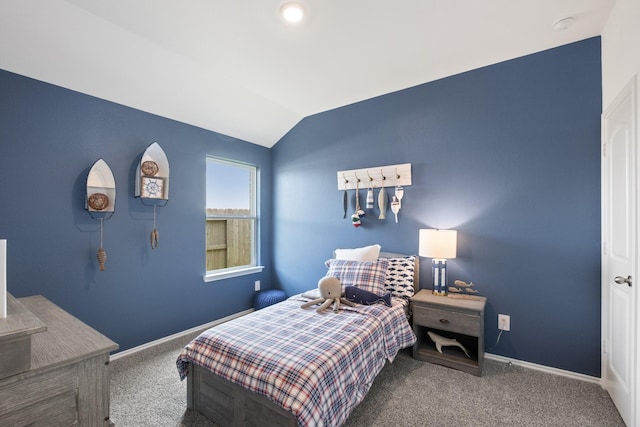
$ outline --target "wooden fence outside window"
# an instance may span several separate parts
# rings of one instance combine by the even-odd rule
[[[240,266],[249,265],[252,263],[251,255],[252,251],[253,219],[243,219],[213,218],[208,216],[206,220],[206,267],[207,271]],[[219,210],[207,209],[207,215],[213,214],[225,216],[230,215],[249,215],[250,211],[234,209]]]

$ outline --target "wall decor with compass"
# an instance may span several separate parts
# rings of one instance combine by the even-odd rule
[[[154,177],[142,176],[141,179],[141,191],[140,196],[141,198],[158,199],[164,199],[164,178],[160,177]]]
[[[141,157],[136,169],[135,182],[135,197],[140,198],[143,204],[149,206],[153,206],[153,227],[150,237],[151,248],[154,249],[158,247],[159,239],[159,235],[156,224],[157,217],[156,212],[156,207],[161,207],[166,205],[168,201],[169,187],[169,164],[165,153],[157,142],[150,144]]]

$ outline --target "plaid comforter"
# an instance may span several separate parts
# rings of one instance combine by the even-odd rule
[[[222,377],[268,398],[294,415],[301,426],[333,426],[343,424],[354,407],[363,400],[373,381],[387,360],[392,361],[399,350],[413,344],[416,338],[406,317],[406,301],[394,298],[392,308],[380,304],[369,306],[359,305],[352,307],[341,305],[338,313],[328,310],[317,314],[315,307],[301,310],[300,305],[307,300],[298,295],[282,302],[214,327],[203,333],[186,346],[178,357],[177,366],[181,380],[186,377],[189,362],[202,366]]]

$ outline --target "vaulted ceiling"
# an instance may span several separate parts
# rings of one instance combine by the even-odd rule
[[[278,14],[282,0],[4,0],[0,1],[0,68],[84,93],[255,143],[269,148],[306,116],[459,73],[601,34],[615,0],[394,0],[301,0],[308,14],[301,24],[285,24]],[[574,17],[573,25],[563,30],[554,30],[553,24],[564,17]]]

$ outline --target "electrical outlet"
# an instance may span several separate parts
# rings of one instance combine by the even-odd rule
[[[498,329],[506,331],[510,331],[510,316],[505,314],[498,314]]]
[[[259,291],[260,289],[260,282],[261,281],[257,280],[254,282],[255,290],[255,291]]]

